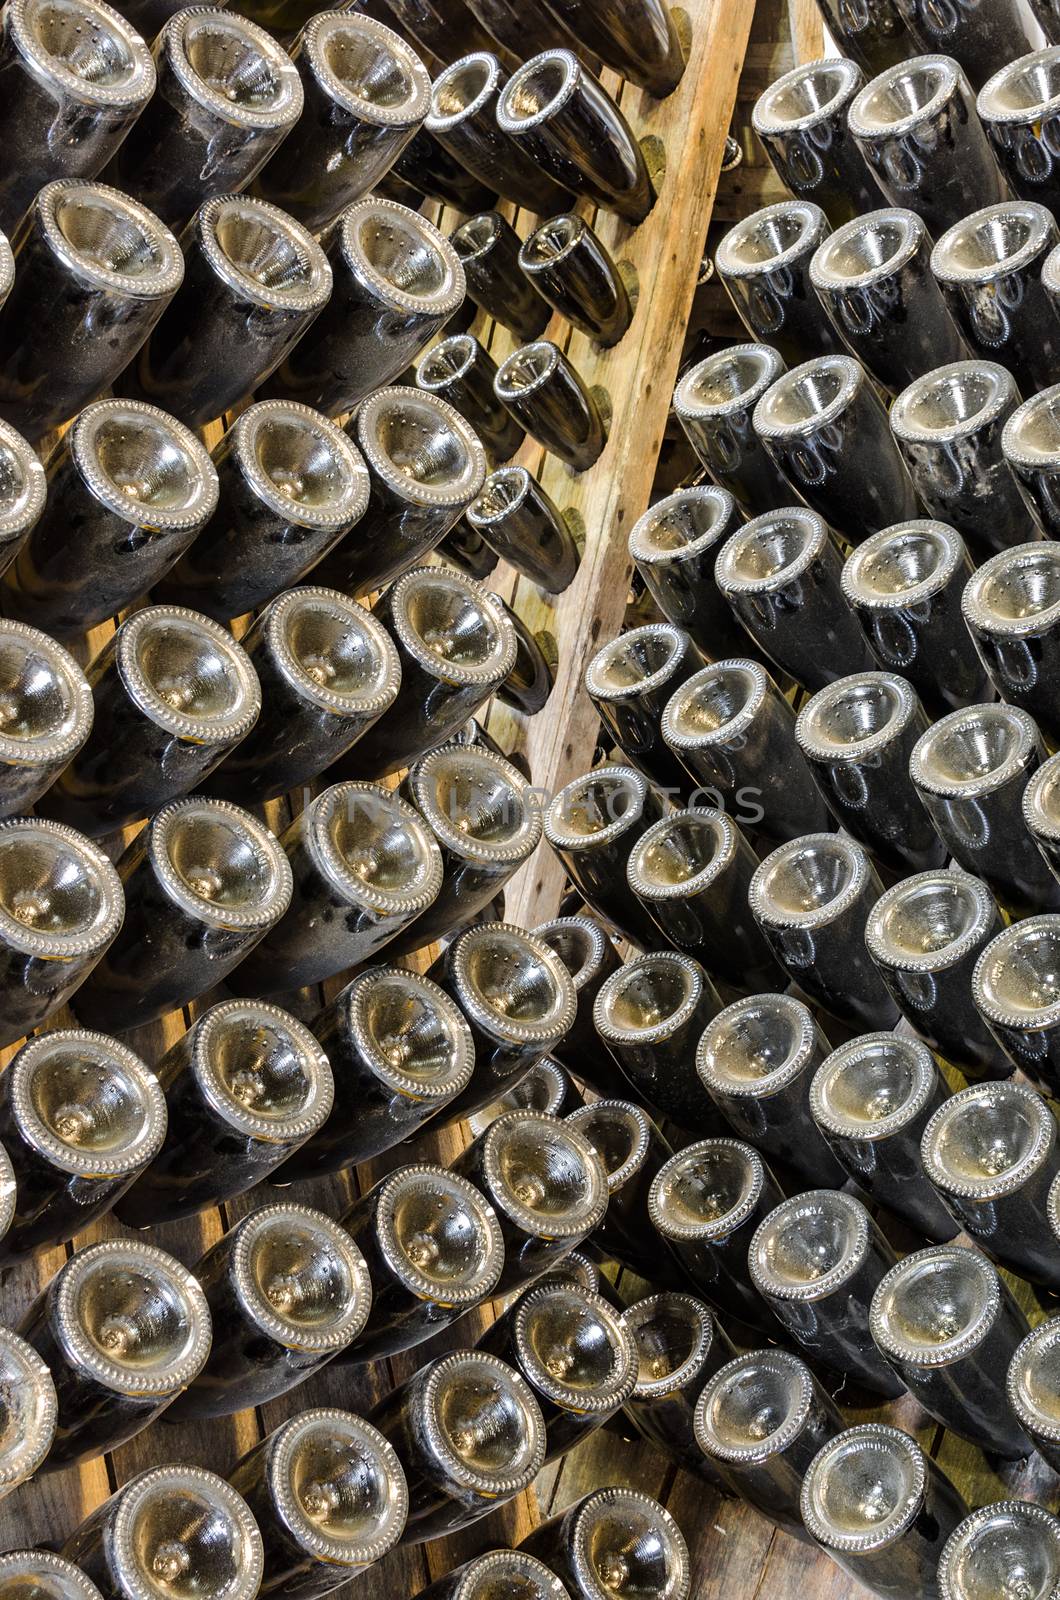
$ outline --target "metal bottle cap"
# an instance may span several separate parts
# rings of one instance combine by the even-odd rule
[[[946,524],[925,517],[895,524],[869,536],[853,550],[842,568],[841,585],[844,597],[850,605],[863,605],[873,610],[912,608],[934,595],[948,583],[964,560],[966,549],[962,536]]]
[[[770,346],[758,342],[735,345],[706,358],[683,376],[675,389],[674,408],[679,418],[695,422],[723,418],[735,412],[751,411],[761,396],[785,369],[785,364],[779,353]]]
[[[177,240],[152,211],[108,185],[76,179],[60,179],[46,185],[34,201],[34,213],[46,242],[68,271],[91,288],[113,291],[127,298],[168,301],[180,286],[184,275],[184,260]]]
[[[814,247],[830,229],[824,212],[813,202],[791,200],[764,207],[743,219],[727,232],[720,242],[716,254],[718,271],[725,277],[754,277],[782,270]]]
[[[533,936],[553,952],[567,970],[577,994],[607,970],[607,957],[614,954],[614,948],[600,924],[590,916],[559,917],[533,929]]]
[[[7,1067],[11,1111],[24,1140],[54,1167],[86,1179],[123,1177],[141,1170],[156,1156],[164,1141],[167,1123],[166,1101],[157,1077],[131,1049],[102,1033],[66,1029],[42,1033],[25,1044]]]
[[[1042,1029],[1054,1027],[1060,1020],[1060,984],[1058,978],[1060,955],[1060,915],[1045,915],[1028,918],[1009,927],[995,937],[982,952],[973,971],[972,993],[975,1006],[988,1021],[1002,1027]]]
[[[605,1042],[616,1047],[644,1046],[669,1038],[692,1018],[708,990],[706,976],[699,962],[676,951],[659,950],[626,962],[604,982],[597,995],[593,1010],[594,1027]]]
[[[935,1368],[958,1362],[980,1346],[989,1334],[1002,1310],[1002,1285],[996,1270],[979,1251],[958,1245],[947,1244],[930,1247],[906,1256],[881,1279],[871,1300],[870,1329],[874,1340],[883,1354],[910,1367]]]
[[[517,1109],[528,1109],[555,1115],[560,1115],[565,1102],[572,1089],[572,1081],[565,1068],[549,1057],[542,1057],[530,1070],[499,1102],[506,1108]]]
[[[398,203],[373,194],[349,206],[343,213],[339,224],[342,253],[353,277],[377,300],[399,315],[450,317],[463,302],[466,290],[463,265],[449,240],[428,219]]]
[[[4,1397],[3,1416],[0,1425],[0,1495],[5,1494],[31,1477],[45,1460],[52,1446],[58,1414],[58,1404],[51,1372],[34,1348],[12,1331],[0,1327],[0,1384]],[[8,1586],[16,1575],[0,1561],[0,1596],[9,1596]]]
[[[1054,756],[1045,761],[1028,782],[1022,801],[1023,819],[1036,842],[1060,840],[1060,759]]]
[[[209,454],[193,432],[175,418],[147,402],[122,399],[105,399],[92,402],[79,413],[66,438],[71,457],[94,498],[125,523],[167,531],[194,530],[203,525],[216,509],[219,494],[217,474]]]
[[[939,870],[916,874],[885,891],[869,913],[865,933],[866,944],[873,959],[885,967],[907,972],[928,973],[944,971],[961,961],[981,943],[996,921],[997,909],[993,896],[980,879],[964,872]]]
[[[174,736],[189,742],[213,745],[235,745],[252,729],[260,713],[262,696],[259,680],[247,654],[227,630],[208,617],[176,605],[152,605],[139,610],[118,627],[115,646],[115,665],[128,695],[150,721]]]
[[[636,822],[648,800],[650,786],[643,774],[633,767],[609,763],[568,783],[551,801],[544,815],[544,832],[549,845],[558,850],[573,850],[607,844]]]
[[[417,567],[399,577],[389,592],[391,623],[400,643],[424,673],[448,685],[492,687],[504,681],[515,665],[517,645],[515,632],[509,621],[486,599],[486,592],[473,580],[452,569],[437,567]],[[423,480],[417,480],[416,494],[424,488]],[[436,491],[443,486],[436,484],[427,486]],[[360,423],[364,413],[363,406],[357,417]]]
[[[720,1011],[707,1026],[697,1048],[696,1070],[706,1089],[727,1095],[751,1098],[769,1097],[797,1079],[814,1058],[821,1038],[809,1007],[790,995],[770,993],[742,998]]]
[[[383,128],[416,128],[423,121],[430,106],[431,83],[426,69],[413,49],[391,29],[368,16],[333,10],[313,14],[301,35],[301,49],[309,63],[314,77],[323,85],[329,97],[361,121]]]
[[[630,1399],[636,1381],[638,1365],[632,1336],[621,1318],[605,1300],[570,1283],[554,1280],[533,1286],[519,1298],[512,1312],[512,1336],[520,1367],[534,1388],[558,1408],[581,1415],[612,1411]]]
[[[136,1477],[120,1491],[108,1537],[110,1565],[125,1600],[166,1600],[178,1579],[183,1590],[201,1600],[254,1600],[263,1577],[264,1555],[260,1532],[244,1500],[227,1482],[206,1469],[176,1464],[157,1467]]]
[[[404,385],[378,389],[359,406],[354,426],[355,438],[366,460],[388,489],[402,500],[428,509],[467,505],[480,491],[486,475],[485,451],[472,428],[454,407],[437,396]]]
[[[268,1337],[284,1347],[321,1354],[333,1353],[347,1347],[362,1331],[371,1309],[372,1289],[366,1265],[356,1244],[339,1224],[317,1209],[283,1200],[251,1212],[235,1227],[230,1266],[232,1285],[247,1318]]]
[[[916,786],[942,798],[975,799],[1005,785],[1025,771],[1038,746],[1038,733],[1032,718],[1023,709],[995,702],[952,712],[938,720],[918,741],[910,757],[910,776]]]
[[[14,620],[2,619],[0,623],[0,762],[59,770],[83,745],[91,730],[94,710],[92,692],[80,667],[64,647],[39,629]],[[4,438],[0,426],[0,484],[4,478]],[[0,489],[0,548],[4,540],[4,512]]]
[[[915,380],[897,397],[889,413],[890,426],[898,439],[906,445],[929,445],[939,448],[980,432],[998,420],[1006,410],[1018,403],[1019,396],[1015,381],[1007,369],[994,362],[980,360],[953,363],[934,369]]]
[[[567,1125],[573,1127],[586,1139],[598,1156],[604,1169],[609,1195],[618,1191],[642,1168],[651,1148],[652,1130],[651,1120],[642,1107],[631,1102],[612,1098],[600,1098],[574,1110],[564,1119]]]
[[[541,840],[542,832],[541,812],[530,793],[530,786],[521,773],[508,761],[481,746],[450,744],[435,749],[417,762],[408,776],[412,799],[443,847],[454,855],[474,863],[515,866],[528,858]]]
[[[482,490],[467,508],[466,520],[474,530],[490,530],[517,512],[536,481],[524,466],[510,463],[496,468],[488,474]],[[537,484],[538,493],[543,493]]]
[[[376,1237],[384,1259],[397,1278],[417,1297],[449,1306],[469,1306],[489,1297],[498,1282],[504,1263],[503,1239],[493,1207],[469,1181],[438,1166],[422,1163],[398,1168],[381,1183],[376,1205]]]
[[[124,914],[124,897],[119,877],[107,857],[89,840],[69,826],[41,819],[13,818],[0,822],[0,937],[8,946],[40,959],[65,960],[88,958],[103,951],[120,928]]]
[[[853,61],[845,58],[829,58],[810,61],[778,77],[756,101],[752,113],[752,125],[758,134],[792,130],[810,126],[838,110],[864,82],[863,74]]]
[[[550,340],[539,339],[524,344],[511,353],[499,368],[494,384],[495,393],[502,403],[509,404],[525,401],[554,381],[557,371],[564,369],[565,357],[557,345]]]
[[[925,1108],[937,1088],[939,1073],[932,1054],[921,1041],[888,1032],[865,1033],[834,1050],[820,1066],[811,1081],[809,1103],[814,1121],[831,1136],[869,1142],[888,1138],[915,1120]]]
[[[608,1600],[621,1591],[644,1594],[654,1600],[685,1600],[690,1591],[691,1575],[689,1554],[683,1535],[671,1515],[656,1500],[636,1490],[614,1486],[597,1490],[582,1500],[572,1514],[569,1530],[569,1560],[581,1594],[588,1600]]]
[[[219,1118],[244,1137],[280,1145],[299,1143],[321,1129],[332,1109],[334,1094],[332,1071],[327,1056],[309,1029],[281,1008],[265,1001],[236,999],[219,1003],[201,1014],[193,1028],[190,1068],[205,1099]]]
[[[214,7],[190,6],[170,17],[160,32],[157,45],[188,97],[225,121],[249,130],[265,131],[292,128],[302,113],[304,96],[300,77],[289,55],[263,28],[231,11],[219,17]]]
[[[198,245],[217,278],[226,283],[239,302],[287,312],[311,312],[321,309],[332,295],[332,270],[321,246],[302,225],[277,207],[265,201],[241,194],[212,197],[199,208],[193,224]]]
[[[13,549],[22,537],[37,521],[44,507],[47,491],[44,469],[38,456],[28,442],[8,423],[0,420],[0,560],[5,548]],[[0,279],[3,274],[3,251],[6,241],[0,233]],[[0,281],[0,306],[5,297]]]
[[[377,916],[409,919],[426,909],[437,897],[443,881],[443,865],[438,845],[419,813],[391,791],[372,783],[346,782],[330,786],[307,809],[302,837],[306,850],[323,878],[349,903]]]
[[[289,590],[273,599],[261,614],[260,624],[267,651],[300,698],[340,715],[371,717],[381,714],[393,703],[399,689],[401,670],[397,652],[387,632],[366,609],[336,589],[308,585]]]
[[[814,1405],[815,1382],[803,1360],[781,1349],[762,1349],[739,1356],[722,1367],[702,1390],[695,1409],[694,1428],[697,1442],[705,1455],[739,1467],[758,1465],[786,1451],[807,1425]]]
[[[4,1238],[10,1229],[14,1216],[17,1199],[17,1188],[14,1168],[10,1157],[4,1147],[0,1145],[0,1239]]]
[[[61,1556],[45,1550],[34,1549],[13,1551],[0,1557],[0,1600],[102,1600],[95,1584],[78,1568]]]
[[[817,833],[786,842],[765,858],[752,877],[748,898],[755,919],[766,927],[810,929],[830,924],[855,902],[873,877],[873,868],[867,852],[852,840],[837,834]]]
[[[631,1399],[644,1402],[664,1399],[700,1380],[703,1366],[715,1342],[717,1327],[713,1313],[705,1303],[692,1295],[671,1290],[636,1301],[625,1313],[623,1319],[636,1347],[639,1367]]]
[[[1050,239],[1055,237],[1055,224],[1050,210],[1034,201],[1012,200],[980,209],[953,225],[937,240],[931,255],[931,272],[942,283],[975,285],[990,282],[1000,274],[1012,273],[1029,266],[1037,255],[1048,248]]]
[[[526,1110],[510,1110],[494,1120],[482,1136],[482,1163],[487,1193],[495,1206],[523,1233],[548,1240],[585,1236],[598,1226],[607,1208],[608,1188],[603,1166],[588,1140],[574,1128],[549,1114]]]
[[[1060,98],[1060,85],[1057,80],[1057,64],[1060,59],[1060,53],[1054,46],[1022,55],[1001,67],[984,85],[977,98],[977,109],[980,117],[993,123],[1036,124],[1057,115],[1057,103]]]
[[[1054,469],[1060,447],[1060,416],[1057,405],[1060,394],[1060,386],[1052,386],[1024,400],[1006,421],[1002,435],[1002,452],[1007,461],[1013,461],[1027,472]],[[1057,268],[1060,264],[1060,251],[1054,250],[1047,259],[1043,272],[1043,281],[1051,294],[1058,291]]]
[[[538,1403],[525,1379],[500,1359],[481,1350],[463,1350],[437,1359],[421,1374],[422,1382],[417,1398],[417,1421],[433,1454],[453,1482],[465,1492],[492,1498],[509,1498],[527,1488],[543,1464],[545,1449],[545,1426]]]
[[[779,1204],[757,1228],[748,1252],[748,1266],[754,1286],[765,1296],[787,1301],[810,1302],[827,1297],[843,1286],[861,1266],[871,1245],[872,1222],[863,1204],[843,1192],[817,1189],[793,1197]]]
[[[404,1474],[393,1447],[376,1428],[348,1411],[316,1408],[298,1413],[275,1431],[268,1443],[266,1473],[272,1501],[290,1536],[308,1555],[337,1569],[358,1569],[379,1560],[394,1546],[403,1531],[408,1509],[408,1493]]]
[[[433,81],[431,108],[425,124],[432,133],[444,132],[483,109],[501,85],[502,69],[497,57],[489,50],[474,51],[449,64]]]
[[[138,1239],[113,1239],[76,1251],[54,1277],[47,1293],[56,1331],[68,1359],[93,1381],[119,1396],[164,1398],[178,1393],[194,1380],[208,1357],[212,1337],[210,1311],[197,1278],[171,1255]]]
[[[651,1222],[664,1238],[675,1242],[722,1241],[753,1214],[767,1182],[768,1172],[758,1153],[749,1145],[736,1139],[712,1138],[693,1143],[671,1157],[657,1173],[649,1190],[648,1207]]]
[[[886,1424],[868,1423],[845,1429],[821,1448],[809,1467],[800,1495],[800,1507],[805,1526],[816,1541],[830,1551],[865,1554],[888,1547],[908,1532],[924,1503],[928,1474],[921,1448],[906,1432]]]
[[[506,923],[490,922],[476,925],[457,937],[449,951],[449,971],[458,1002],[472,1023],[497,1042],[537,1045],[543,1055],[559,1044],[573,1023],[578,1005],[572,981],[560,959],[546,946],[525,930]]]
[[[116,10],[98,0],[74,0],[58,14],[43,0],[11,0],[5,26],[14,47],[36,78],[46,86],[50,97],[74,101],[85,108],[143,108],[155,90],[156,78],[154,64],[144,40]]]
[[[1060,1521],[1043,1507],[1024,1500],[997,1501],[972,1512],[952,1533],[944,1546],[938,1568],[939,1600],[992,1600],[1016,1579],[1029,1600],[1051,1600],[1060,1590]]]
[[[853,357],[842,355],[824,355],[801,364],[780,376],[756,404],[753,416],[754,431],[762,439],[779,438],[792,439],[828,427],[847,409],[861,388],[869,381],[863,367]]]
[[[359,1049],[370,1063],[373,1073],[397,1094],[419,1101],[447,1101],[462,1091],[470,1080],[475,1062],[473,1038],[464,1017],[449,996],[428,977],[393,966],[380,966],[359,974],[344,992],[345,1009]]]
[[[290,863],[273,835],[247,811],[227,802],[194,796],[165,805],[148,825],[147,853],[155,874],[169,896],[191,917],[214,927],[247,930],[269,929],[288,909],[294,887]]]

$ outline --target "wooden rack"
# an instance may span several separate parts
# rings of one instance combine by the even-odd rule
[[[497,710],[490,725],[506,747],[526,750],[537,782],[554,789],[590,765],[596,737],[595,715],[580,686],[584,665],[599,642],[620,631],[630,578],[626,542],[630,527],[648,505],[751,24],[755,0],[684,0],[689,42],[688,68],[676,93],[660,103],[609,73],[602,76],[641,138],[657,177],[660,198],[649,219],[637,230],[603,214],[593,222],[616,258],[630,266],[638,287],[634,325],[616,348],[602,352],[556,317],[548,333],[563,345],[588,384],[606,389],[612,412],[609,442],[596,466],[578,476],[537,448],[520,453],[562,508],[570,508],[586,534],[578,577],[562,597],[548,597],[501,565],[490,580],[538,635],[550,634],[558,661],[555,687],[545,709],[528,722]],[[0,1505],[0,1550],[31,1545],[58,1546],[92,1508],[137,1472],[166,1461],[193,1462],[224,1474],[263,1434],[308,1405],[337,1405],[360,1412],[422,1363],[423,1349],[363,1370],[334,1366],[273,1404],[220,1421],[184,1425],[159,1422],[110,1456],[51,1475],[18,1490]],[[635,1482],[667,1499],[695,1549],[695,1595],[705,1594],[715,1541],[708,1495],[646,1449],[617,1449],[613,1439],[588,1445],[539,1477],[534,1490],[460,1536],[393,1553],[364,1580],[381,1600],[403,1600],[480,1549],[517,1542],[534,1523],[598,1482]],[[151,1240],[191,1266],[228,1226],[282,1192],[263,1185],[248,1195],[188,1221],[151,1229]],[[1,1276],[0,1321],[17,1327],[26,1307],[73,1249],[125,1231],[106,1218],[66,1247],[47,1250]],[[555,912],[563,876],[544,845],[507,897],[509,917],[529,927]],[[336,1215],[389,1169],[408,1159],[407,1149],[338,1178],[315,1181],[284,1191]],[[208,997],[130,1035],[128,1041],[149,1064],[156,1062],[212,998]],[[489,1314],[470,1316],[432,1344],[432,1353],[474,1342]],[[463,1144],[465,1129],[421,1139],[416,1154],[448,1161]],[[513,347],[506,332],[479,318],[474,330],[500,360]],[[285,802],[269,804],[264,814],[276,832],[286,825],[292,808]],[[80,649],[83,662],[97,652],[114,624],[93,630]],[[310,1017],[325,998],[318,992],[300,996],[291,1008]],[[220,424],[203,432],[210,447],[220,437]],[[117,855],[136,829],[111,842]],[[50,1025],[70,1025],[70,1013],[58,1013]],[[447,231],[459,218],[445,213],[438,219]],[[525,237],[528,219],[515,215],[515,225]],[[9,1061],[14,1048],[0,1052],[0,1066]]]
[[[526,751],[536,783],[554,790],[591,765],[597,719],[581,687],[584,666],[599,643],[619,632],[626,611],[629,576],[627,534],[649,501],[693,295],[699,324],[722,337],[742,333],[720,283],[696,289],[708,236],[784,193],[749,129],[751,106],[767,84],[795,63],[823,53],[815,0],[684,0],[690,45],[688,69],[678,90],[662,103],[604,73],[658,171],[659,200],[647,222],[635,230],[611,216],[588,214],[605,243],[636,280],[634,324],[619,345],[605,352],[556,317],[549,330],[590,385],[605,389],[613,412],[608,443],[596,466],[580,475],[529,444],[518,455],[584,532],[583,558],[576,579],[563,595],[551,598],[501,564],[489,581],[556,652],[556,685],[544,710],[528,721],[496,707],[489,724],[505,748]],[[687,1537],[693,1558],[692,1600],[811,1595],[817,1600],[855,1600],[866,1593],[826,1557],[778,1530],[740,1502],[723,1499],[645,1445],[625,1445],[605,1430],[540,1475],[532,1491],[459,1536],[396,1553],[340,1593],[372,1593],[375,1600],[403,1600],[480,1549],[517,1542],[533,1524],[603,1482],[642,1488],[665,1502]],[[262,1435],[305,1406],[331,1404],[361,1411],[422,1363],[424,1349],[361,1370],[335,1366],[261,1410],[206,1424],[156,1425],[110,1456],[27,1485],[0,1504],[0,1548],[58,1545],[88,1512],[131,1475],[163,1461],[193,1462],[223,1473]],[[952,1476],[973,1506],[1012,1494],[1055,1504],[1058,1484],[1041,1460],[995,1473],[979,1451],[939,1429],[910,1398],[873,1411],[843,1408],[850,1421],[886,1418],[908,1428]],[[194,1220],[153,1229],[151,1239],[189,1265],[246,1212],[286,1192],[335,1214],[409,1154],[405,1149],[344,1175],[278,1191],[266,1185]],[[66,1247],[43,1252],[0,1280],[0,1321],[16,1327],[28,1303],[74,1248],[124,1231],[106,1219]],[[508,890],[507,915],[528,927],[555,913],[563,875],[544,845]],[[156,1063],[211,997],[129,1037],[148,1063]],[[489,1313],[471,1315],[432,1342],[430,1353],[473,1343]],[[416,1154],[447,1162],[465,1142],[463,1129],[423,1137]],[[473,329],[499,362],[515,345],[506,330],[480,317]],[[718,177],[730,117],[745,158],[740,166]],[[1027,1286],[1008,1279],[1034,1322],[1043,1315]],[[286,825],[291,806],[276,801],[264,811],[275,831]],[[310,1017],[322,1001],[319,993],[300,995],[293,1008]],[[96,628],[81,650],[87,661],[112,629]],[[448,231],[460,218],[443,210],[437,220]],[[524,238],[530,220],[507,210]],[[219,424],[203,435],[211,446],[220,434]],[[914,1248],[915,1240],[895,1237],[898,1248]]]

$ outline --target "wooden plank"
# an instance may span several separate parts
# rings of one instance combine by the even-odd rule
[[[818,59],[826,53],[823,22],[820,10],[815,0],[788,0],[789,30],[795,61],[801,63]]]
[[[692,8],[693,32],[689,64],[679,89],[663,102],[628,93],[622,103],[638,133],[661,142],[667,162],[656,205],[647,221],[635,230],[612,216],[597,218],[599,235],[617,259],[633,265],[640,291],[633,325],[618,346],[603,352],[578,332],[570,338],[569,356],[588,384],[603,387],[613,408],[610,435],[602,456],[592,470],[577,476],[551,457],[545,463],[540,480],[561,506],[574,506],[586,528],[586,544],[578,575],[566,592],[554,599],[519,589],[518,611],[535,631],[546,630],[562,643],[551,715],[533,718],[526,729],[525,748],[533,774],[555,791],[589,766],[598,719],[581,684],[585,667],[599,643],[620,630],[630,570],[626,544],[630,528],[648,504],[718,176],[722,152],[754,7],[749,0]],[[531,926],[550,915],[559,898],[564,874],[559,862],[542,849],[513,882],[507,900],[510,916]]]

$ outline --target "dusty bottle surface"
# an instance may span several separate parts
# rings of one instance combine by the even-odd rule
[[[522,1373],[539,1403],[546,1428],[546,1462],[558,1458],[616,1413],[629,1398],[636,1380],[637,1364],[633,1340],[625,1324],[606,1301],[569,1282],[552,1279],[527,1288],[478,1341],[478,1347],[500,1355]]]
[[[669,1291],[636,1301],[623,1316],[637,1351],[637,1378],[632,1392],[624,1405],[624,1412],[640,1436],[687,1469],[718,1487],[725,1483],[696,1442],[694,1426],[695,1405],[705,1384],[734,1354],[733,1346],[706,1303],[690,1294]]]
[[[363,1363],[417,1345],[496,1293],[504,1261],[504,1241],[495,1211],[489,1201],[471,1182],[439,1166],[421,1163],[399,1167],[351,1205],[341,1223],[366,1260],[372,1286],[372,1309],[368,1320],[348,1353],[351,1360]]]
[[[481,1188],[495,1210],[504,1242],[504,1267],[497,1287],[502,1292],[530,1282],[586,1240],[604,1217],[609,1199],[604,1167],[589,1141],[569,1123],[541,1112],[515,1110],[502,1113],[457,1159],[453,1169]]]
[[[978,1251],[958,1245],[937,1245],[905,1257],[881,1281],[872,1300],[871,1325],[875,1344],[911,1392],[930,1413],[958,1434],[1007,1459],[1026,1455],[1030,1441],[1007,1402],[1005,1384],[1007,1372],[1018,1345],[1028,1331],[1026,1318],[991,1264]]]
[[[135,1436],[164,1411],[200,1371],[210,1351],[211,1313],[196,1277],[169,1254],[140,1240],[117,1239],[80,1249],[70,1257],[26,1313],[19,1331],[50,1367],[58,1401],[55,1440],[48,1461],[49,1471],[93,1458]]]
[[[372,1158],[406,1139],[442,1110],[469,1083],[474,1067],[474,1048],[469,1028],[458,1008],[432,980],[392,965],[372,967],[357,976],[312,1022],[313,1033],[331,1062],[335,1093],[332,1109],[323,1125],[283,1162],[273,1181],[285,1182],[336,1171]]]
[[[26,1042],[0,1078],[0,1134],[5,1152],[13,1152],[17,1169],[3,1185],[8,1224],[0,1240],[0,1261],[13,1262],[44,1245],[66,1242],[109,1210],[161,1150],[168,1125],[165,1097],[159,1080],[134,1052],[107,1036],[82,1030],[55,1030]]]
[[[296,1413],[244,1456],[229,1475],[229,1482],[243,1497],[257,1521],[264,1544],[266,1573],[261,1594],[280,1593],[295,1600],[317,1600],[383,1558],[401,1536],[407,1512],[407,1490],[401,1466],[391,1445],[370,1425],[346,1410],[318,1408]]]
[[[373,1408],[368,1418],[394,1445],[409,1486],[409,1511],[403,1543],[417,1543],[465,1527],[528,1487],[544,1462],[545,1427],[539,1406],[523,1377],[499,1358],[482,1351],[465,1350],[436,1358]]]
[[[158,1572],[177,1575],[205,1600],[252,1600],[260,1588],[264,1567],[263,1542],[255,1520],[239,1493],[214,1473],[193,1466],[165,1465],[136,1475],[91,1514],[65,1542],[62,1553],[94,1581],[105,1600],[128,1600],[158,1584]]]
[[[647,1600],[688,1600],[691,1579],[690,1560],[684,1537],[668,1511],[650,1496],[632,1489],[612,1487],[595,1490],[559,1515],[536,1527],[520,1547],[535,1554],[562,1578],[574,1600],[588,1600],[614,1586],[615,1574],[630,1575],[630,1581]]]
[[[180,1419],[221,1417],[274,1399],[290,1390],[351,1344],[365,1324],[371,1305],[371,1284],[363,1257],[344,1229],[321,1211],[293,1202],[282,1201],[253,1210],[206,1252],[195,1269],[211,1310],[214,1343],[203,1369],[178,1400],[173,1416]]]
[[[255,1000],[230,1000],[206,1010],[158,1064],[169,1115],[166,1141],[150,1167],[122,1198],[119,1218],[129,1226],[146,1228],[162,1220],[189,1216],[254,1186],[324,1125],[333,1105],[333,1077],[327,1056],[310,1031],[279,1007]]]

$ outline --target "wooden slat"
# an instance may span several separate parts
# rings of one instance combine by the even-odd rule
[[[613,411],[609,441],[597,465],[579,476],[551,457],[545,462],[540,481],[561,507],[573,506],[586,527],[586,546],[575,582],[557,599],[520,591],[517,609],[536,631],[546,630],[562,643],[551,715],[533,718],[524,745],[535,777],[555,791],[589,766],[596,737],[597,717],[581,685],[585,666],[599,643],[620,630],[630,570],[626,542],[632,525],[648,505],[655,464],[661,444],[742,60],[754,8],[749,0],[689,8],[694,24],[689,64],[679,89],[664,102],[628,92],[621,103],[639,134],[661,141],[667,163],[656,206],[647,221],[635,230],[611,216],[597,218],[597,231],[617,260],[630,262],[638,277],[639,296],[633,325],[616,348],[602,352],[580,333],[571,336],[568,355],[585,380],[607,391]],[[543,849],[515,880],[508,895],[509,914],[530,927],[553,913],[563,881],[562,866]]]
[[[501,563],[490,581],[534,631],[550,634],[560,647],[557,685],[546,710],[530,721],[495,708],[490,723],[506,747],[526,750],[537,783],[555,789],[591,763],[597,720],[580,687],[584,666],[599,642],[620,630],[625,615],[629,570],[625,544],[632,524],[647,506],[709,222],[712,235],[758,206],[787,196],[749,128],[752,102],[777,75],[824,50],[815,0],[683,0],[693,25],[689,68],[677,93],[661,103],[602,73],[640,137],[660,143],[666,158],[658,205],[638,230],[582,206],[608,247],[637,276],[638,300],[633,327],[616,349],[602,352],[556,317],[548,330],[589,383],[606,389],[614,408],[609,443],[597,466],[575,475],[531,442],[518,454],[563,508],[571,508],[585,527],[585,555],[576,580],[562,597],[548,597]],[[663,1498],[689,1540],[693,1566],[692,1599],[754,1600],[805,1594],[820,1600],[857,1600],[866,1593],[821,1553],[781,1532],[740,1502],[723,1498],[652,1450],[606,1431],[596,1434],[543,1474],[531,1492],[458,1537],[395,1552],[350,1594],[403,1600],[477,1550],[518,1541],[531,1525],[603,1482],[627,1483]],[[25,1487],[0,1504],[0,1549],[23,1543],[57,1544],[118,1482],[158,1460],[192,1460],[224,1472],[257,1438],[306,1406],[326,1404],[362,1410],[433,1354],[473,1342],[493,1312],[484,1307],[418,1350],[364,1369],[338,1364],[261,1410],[202,1425],[156,1425],[112,1456]],[[885,1417],[910,1431],[942,1463],[974,1505],[1008,1493],[1055,1505],[1060,1484],[1040,1461],[995,1472],[979,1451],[945,1433],[909,1398],[885,1407],[843,1407],[850,1422]],[[189,1264],[239,1216],[284,1194],[321,1206],[333,1215],[411,1153],[406,1146],[349,1174],[283,1190],[266,1185],[198,1218],[154,1230],[151,1237]],[[544,847],[508,892],[508,916],[530,925],[554,912],[563,875]],[[43,1252],[0,1280],[0,1315],[10,1327],[71,1248]],[[741,327],[717,282],[696,295],[696,326],[718,337],[742,337]],[[211,997],[206,995],[188,1014],[176,1013],[130,1040],[153,1063]],[[468,1137],[463,1126],[417,1140],[414,1157],[450,1161]],[[474,330],[500,361],[515,345],[507,331],[479,317]],[[740,167],[717,178],[729,118],[746,157]],[[317,992],[300,995],[292,1008],[307,1016],[342,983],[335,979]],[[266,808],[270,825],[278,831],[292,813],[279,801]],[[1012,1283],[1034,1321],[1043,1315],[1026,1284]],[[74,1243],[123,1232],[109,1218]],[[95,652],[111,628],[109,623],[82,646],[82,659]],[[504,208],[522,236],[532,224],[525,214]],[[459,218],[442,211],[437,220],[448,230]],[[411,963],[422,969],[434,954],[428,950]],[[217,424],[205,433],[211,446],[221,431]]]

